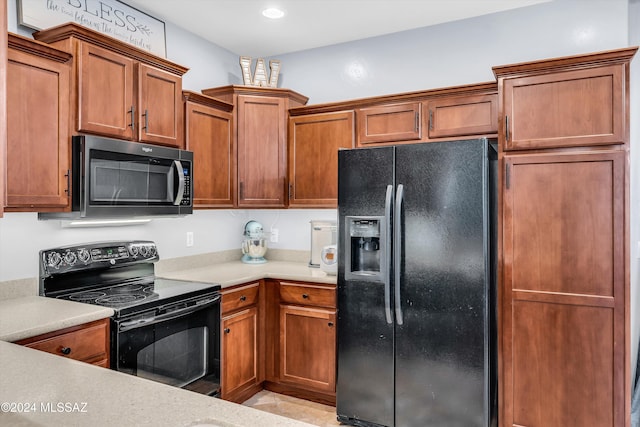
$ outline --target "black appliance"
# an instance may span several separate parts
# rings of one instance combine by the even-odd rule
[[[71,183],[72,212],[60,213],[39,213],[39,219],[119,218],[162,216],[180,216],[192,213],[192,172],[193,152],[173,148],[86,135],[72,137],[72,168],[70,177]]]
[[[489,139],[439,142],[339,151],[339,205],[338,321],[337,411],[339,422],[359,426],[423,427],[428,426],[453,427],[497,426],[496,279],[496,147]]]
[[[219,395],[220,386],[220,285],[155,278],[153,262],[159,260],[156,245],[150,241],[130,241],[126,242],[101,242],[69,246],[40,251],[40,295],[108,307],[116,311],[111,320],[111,344],[110,361],[112,369],[213,396]]]

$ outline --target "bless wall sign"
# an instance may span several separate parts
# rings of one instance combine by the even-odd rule
[[[128,43],[162,57],[166,57],[165,28],[164,22],[156,19],[142,12],[116,0],[19,0],[19,24],[38,30],[44,29],[69,22],[73,22]]]

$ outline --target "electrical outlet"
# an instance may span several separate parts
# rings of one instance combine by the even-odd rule
[[[270,240],[271,242],[276,243],[278,242],[279,236],[279,230],[277,229],[271,229]]]
[[[186,246],[188,247],[192,247],[194,244],[194,236],[193,232],[187,232],[186,235]]]

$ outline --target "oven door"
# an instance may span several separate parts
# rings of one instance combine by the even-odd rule
[[[218,394],[220,389],[220,295],[216,294],[176,303],[159,311],[140,313],[114,320],[112,331],[112,369],[167,384],[214,396]]]

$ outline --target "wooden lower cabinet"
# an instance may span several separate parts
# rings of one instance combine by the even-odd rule
[[[221,397],[226,400],[241,403],[262,389],[262,367],[263,363],[261,339],[261,331],[259,295],[261,283],[259,281],[232,287],[234,288],[222,290],[221,346]]]
[[[626,154],[623,150],[576,152],[505,156],[505,182],[503,202],[504,283],[502,301],[502,422],[502,426],[542,427],[553,426],[610,427],[625,425],[628,381],[629,376],[626,343],[628,321],[625,242],[625,174]]]
[[[31,348],[42,351],[108,368],[109,366],[110,343],[109,338],[110,318],[100,320],[29,338],[18,341],[15,343]]]
[[[335,326],[336,310],[286,305],[280,305],[280,377],[281,381],[330,393],[335,393],[336,371],[336,330]]]
[[[222,398],[240,403],[250,396],[258,390],[253,390],[258,384],[258,310],[255,306],[222,318]]]

